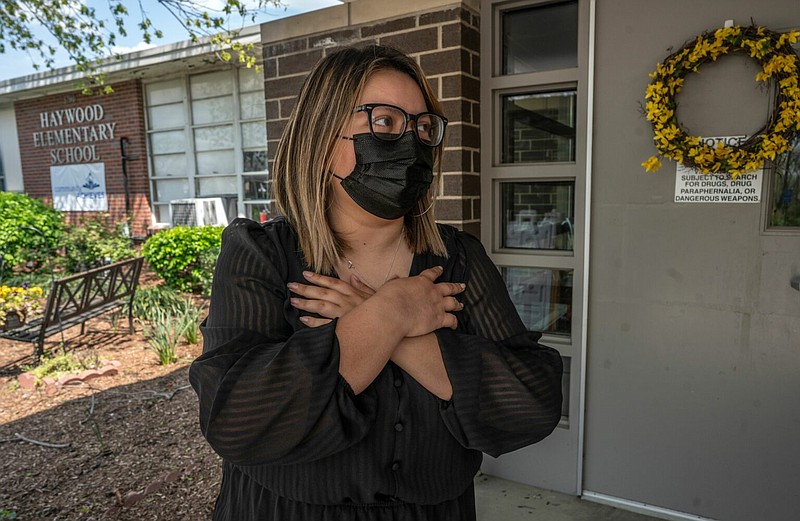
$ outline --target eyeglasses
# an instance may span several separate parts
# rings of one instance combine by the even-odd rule
[[[366,104],[355,107],[354,112],[366,112],[371,134],[377,139],[385,141],[394,141],[400,139],[407,130],[409,121],[413,122],[412,131],[419,142],[425,146],[435,147],[441,144],[447,123],[447,119],[437,114],[429,112],[423,112],[415,115],[407,113],[401,108],[387,104]]]

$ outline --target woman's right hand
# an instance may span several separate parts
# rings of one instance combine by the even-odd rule
[[[457,325],[457,319],[453,312],[463,309],[463,304],[454,297],[465,290],[465,284],[445,282],[435,283],[436,279],[443,273],[443,267],[436,266],[422,271],[418,276],[391,279],[383,285],[372,298],[385,298],[392,303],[397,312],[387,318],[396,321],[405,332],[406,337],[420,336],[444,327],[455,329]]]

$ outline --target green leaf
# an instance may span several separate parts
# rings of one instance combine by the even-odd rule
[[[32,59],[32,64],[35,69],[55,67],[53,57],[59,47],[66,51],[75,66],[91,80],[101,60],[113,58],[114,54],[111,49],[116,43],[119,36],[128,36],[127,28],[136,27],[144,41],[152,44],[153,37],[162,39],[163,33],[152,20],[159,20],[162,15],[150,17],[148,13],[140,10],[136,18],[120,0],[109,0],[110,18],[106,19],[98,16],[97,11],[81,0],[25,0],[23,9],[17,1],[0,2],[0,53],[5,53],[9,49],[27,49]],[[205,8],[195,0],[159,0],[158,5],[181,22],[190,40],[196,43],[201,37],[212,36],[220,31],[227,32],[226,25],[231,14],[236,13],[244,19],[249,15],[252,19],[257,11],[268,6],[283,7],[281,0],[260,0],[250,7],[238,0],[226,0],[218,10],[214,11]],[[44,29],[48,34],[46,41],[32,35]],[[248,48],[244,64],[257,59]],[[230,53],[222,49],[218,49],[220,56]]]

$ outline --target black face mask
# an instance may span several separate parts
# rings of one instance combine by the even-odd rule
[[[357,204],[371,214],[386,219],[396,219],[408,213],[425,194],[429,189],[433,176],[433,149],[419,143],[412,132],[407,132],[397,141],[383,141],[373,137],[370,133],[360,134],[353,136],[356,159],[356,165],[352,173],[346,178],[335,176],[341,180],[342,187]]]

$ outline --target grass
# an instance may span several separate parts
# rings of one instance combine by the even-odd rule
[[[22,366],[22,370],[35,376],[37,380],[37,385],[43,379],[48,377],[57,378],[65,374],[79,373],[87,369],[99,367],[99,360],[96,355],[92,354],[84,358],[80,359],[68,352],[43,358],[38,365],[28,365]],[[0,516],[0,520],[4,519]]]

